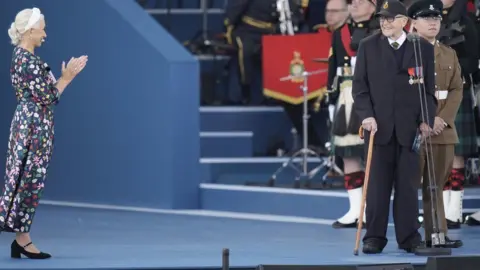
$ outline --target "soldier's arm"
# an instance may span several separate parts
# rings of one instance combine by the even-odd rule
[[[226,28],[226,36],[228,43],[232,44],[231,37],[231,33],[240,20],[242,16],[246,10],[251,0],[236,0],[232,1],[228,1],[226,6],[225,9],[225,14],[224,25]]]
[[[224,20],[225,25],[234,26],[238,25],[237,24],[240,20],[243,14],[247,8],[251,0],[236,0],[232,1],[228,1],[227,5],[225,9],[225,22]]]
[[[365,118],[375,117],[373,109],[371,97],[370,92],[370,87],[368,79],[367,68],[367,59],[365,46],[364,39],[360,43],[357,53],[357,57],[355,67],[353,81],[352,93],[354,101],[355,106],[355,110],[362,122]]]
[[[308,11],[307,12],[310,2],[309,4],[309,0],[300,0],[300,4],[299,5],[300,7],[300,11],[302,16],[301,16],[304,24],[305,22],[306,24],[306,14]]]
[[[308,5],[308,1],[302,0],[296,0],[294,1],[290,1],[291,5],[290,5],[292,20],[293,24],[298,26],[298,29],[294,31],[300,31],[306,23],[306,13]]]
[[[307,9],[309,5],[309,0],[300,0],[300,4],[302,8],[303,9]]]
[[[331,46],[329,50],[328,63],[328,73],[327,88],[329,91],[333,89],[333,85],[335,77],[336,77],[337,67],[338,65],[336,59],[336,42],[338,34],[338,31],[336,31],[332,34],[331,39]],[[332,104],[336,103],[336,100],[338,96],[338,88],[335,93],[331,93],[329,96],[330,100],[329,102]]]
[[[478,61],[479,57],[478,53],[478,49],[480,45],[479,40],[474,22],[466,16],[464,17],[465,25],[464,34],[465,38],[465,42],[466,56],[459,59],[460,64],[465,75],[466,74],[471,74],[475,72],[478,68]]]
[[[426,98],[426,103],[428,115],[427,123],[432,129],[434,125],[434,120],[436,115],[437,105],[437,100],[435,96],[435,67],[434,48],[431,44],[424,40],[422,40],[423,55],[424,75],[424,82]],[[422,116],[420,113],[418,121],[419,126],[422,122]]]
[[[292,6],[291,4],[292,11],[298,11],[302,13],[303,15],[306,12],[309,6],[309,0],[293,0],[295,1],[291,2]]]
[[[454,127],[454,121],[461,103],[463,95],[463,82],[461,74],[461,70],[457,55],[456,55],[455,51],[451,50],[453,54],[453,64],[452,62],[453,69],[452,71],[448,89],[447,90],[449,91],[445,105],[440,112],[439,110],[438,116],[444,120],[450,127]]]

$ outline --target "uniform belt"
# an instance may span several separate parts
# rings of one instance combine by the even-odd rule
[[[274,30],[275,28],[274,24],[273,24],[269,22],[260,21],[248,16],[243,16],[242,19],[243,22],[247,24],[257,28]]]
[[[435,97],[436,95],[437,100],[443,100],[447,99],[449,90],[439,90],[435,92]]]
[[[345,66],[341,67],[337,67],[336,75],[339,76],[352,76],[353,74],[353,70],[351,66]]]

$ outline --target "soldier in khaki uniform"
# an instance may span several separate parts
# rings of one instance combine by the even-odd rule
[[[435,57],[436,93],[438,104],[434,125],[431,135],[432,150],[433,154],[434,175],[437,187],[436,194],[438,199],[437,212],[440,222],[439,226],[440,232],[447,233],[447,222],[445,216],[443,193],[443,187],[448,181],[448,177],[453,166],[454,148],[459,141],[456,130],[455,124],[455,120],[463,95],[463,82],[461,76],[461,70],[456,53],[453,49],[437,41],[436,37],[440,29],[441,21],[441,12],[443,5],[440,0],[420,0],[412,4],[408,10],[408,15],[412,20],[413,31],[416,31],[419,35],[433,44]],[[426,152],[423,146],[420,161],[421,174],[419,179],[423,176],[422,190],[423,194],[424,226],[425,232],[426,244],[431,246],[432,222],[432,200],[429,189],[429,180],[426,161]],[[452,248],[460,247],[463,243],[459,240],[452,240],[447,237],[445,246]]]

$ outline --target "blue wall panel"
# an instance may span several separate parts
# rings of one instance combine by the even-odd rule
[[[66,90],[56,110],[56,145],[44,196],[49,199],[166,208],[197,208],[199,204],[198,194],[199,172],[199,63],[148,14],[132,0],[22,0],[18,1],[5,1],[0,4],[0,25],[4,31],[0,36],[0,153],[2,160],[6,151],[9,127],[15,104],[14,94],[8,74],[12,50],[8,37],[7,31],[17,12],[24,8],[39,7],[47,17],[47,42],[36,53],[49,63],[56,76],[60,76],[61,61],[85,54],[89,54],[89,62],[87,67]],[[0,171],[3,175],[5,161],[0,162]]]

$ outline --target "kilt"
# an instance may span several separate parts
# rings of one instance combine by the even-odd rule
[[[332,143],[335,155],[344,158],[363,157],[364,153],[363,147],[364,143],[362,139],[359,137],[358,133],[361,123],[359,118],[355,111],[355,105],[353,101],[352,90],[352,80],[351,76],[344,76],[341,81],[338,88],[340,89],[339,96],[335,107],[334,120],[332,124]]]
[[[364,145],[354,145],[350,146],[333,146],[335,147],[334,152],[335,155],[344,158],[362,158],[363,160],[364,154]]]
[[[455,119],[455,124],[457,132],[459,139],[459,143],[455,145],[455,155],[460,156],[466,158],[477,156],[478,150],[477,141],[477,137],[473,104],[473,98],[470,89],[464,89],[463,94],[463,98],[458,111],[457,115]]]

